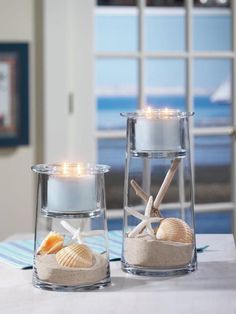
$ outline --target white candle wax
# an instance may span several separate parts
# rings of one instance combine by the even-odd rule
[[[65,176],[61,175],[55,176],[51,176],[48,181],[48,210],[54,212],[69,212],[82,211],[80,212],[90,211],[96,209],[96,201],[95,180],[95,176],[86,174],[73,177]]]
[[[148,115],[137,118],[135,129],[135,138],[136,150],[139,151],[167,150],[170,151],[179,151],[181,147],[180,142],[180,128],[179,121],[178,117],[166,117],[163,112],[163,116],[157,117],[152,116],[152,113],[149,113]]]

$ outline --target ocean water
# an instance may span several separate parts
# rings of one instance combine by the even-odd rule
[[[138,99],[135,97],[99,97],[97,101],[98,125],[97,126],[99,130],[112,129],[120,130],[125,128],[125,118],[120,117],[120,112],[132,112],[137,110]],[[197,127],[226,126],[231,124],[231,104],[228,102],[212,102],[209,96],[198,96],[193,99],[194,105],[194,125]],[[186,101],[184,97],[178,96],[167,97],[169,96],[155,97],[151,96],[147,98],[147,105],[156,108],[164,108],[166,107],[186,111]]]

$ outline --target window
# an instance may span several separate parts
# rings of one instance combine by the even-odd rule
[[[123,189],[125,152],[125,121],[119,116],[120,112],[138,110],[148,103],[155,107],[165,106],[195,112],[195,117],[191,124],[192,150],[195,179],[197,232],[231,232],[234,206],[236,198],[235,172],[236,156],[234,130],[236,119],[236,105],[232,87],[235,83],[236,61],[236,48],[232,32],[236,27],[236,11],[233,1],[222,1],[186,1],[168,1],[142,0],[136,1],[98,0],[96,10],[96,82],[98,161],[112,165],[112,171],[107,178],[107,205],[109,209],[118,209],[110,211],[111,228],[119,228],[122,216]]]

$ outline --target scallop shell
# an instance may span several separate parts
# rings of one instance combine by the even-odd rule
[[[38,249],[37,254],[41,255],[54,254],[56,253],[63,248],[64,239],[63,236],[58,233],[51,231],[42,242],[39,248]]]
[[[66,267],[84,268],[91,267],[93,264],[93,254],[89,247],[83,244],[79,244],[76,243],[72,244],[68,245],[70,246],[65,247],[59,251],[56,255],[56,259],[59,265]]]
[[[191,229],[188,224],[184,221],[180,219],[176,218],[165,218],[160,224],[159,228],[157,230],[156,234],[156,238],[159,240],[169,241],[185,243],[192,243],[193,241],[193,233]]]

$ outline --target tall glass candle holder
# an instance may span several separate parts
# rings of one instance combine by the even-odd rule
[[[110,284],[110,272],[109,261],[105,195],[104,174],[109,171],[109,167],[104,165],[76,164],[42,164],[31,167],[38,176],[35,230],[34,262],[33,271],[33,284],[37,287],[51,290],[66,291],[70,291],[83,290],[102,287]]]
[[[195,270],[197,264],[194,225],[194,212],[193,185],[191,171],[191,162],[189,136],[189,118],[194,114],[168,109],[153,110],[149,108],[139,112],[120,114],[127,118],[127,140],[124,191],[124,216],[122,260],[122,269],[127,272],[138,275],[159,276],[174,275]]]

